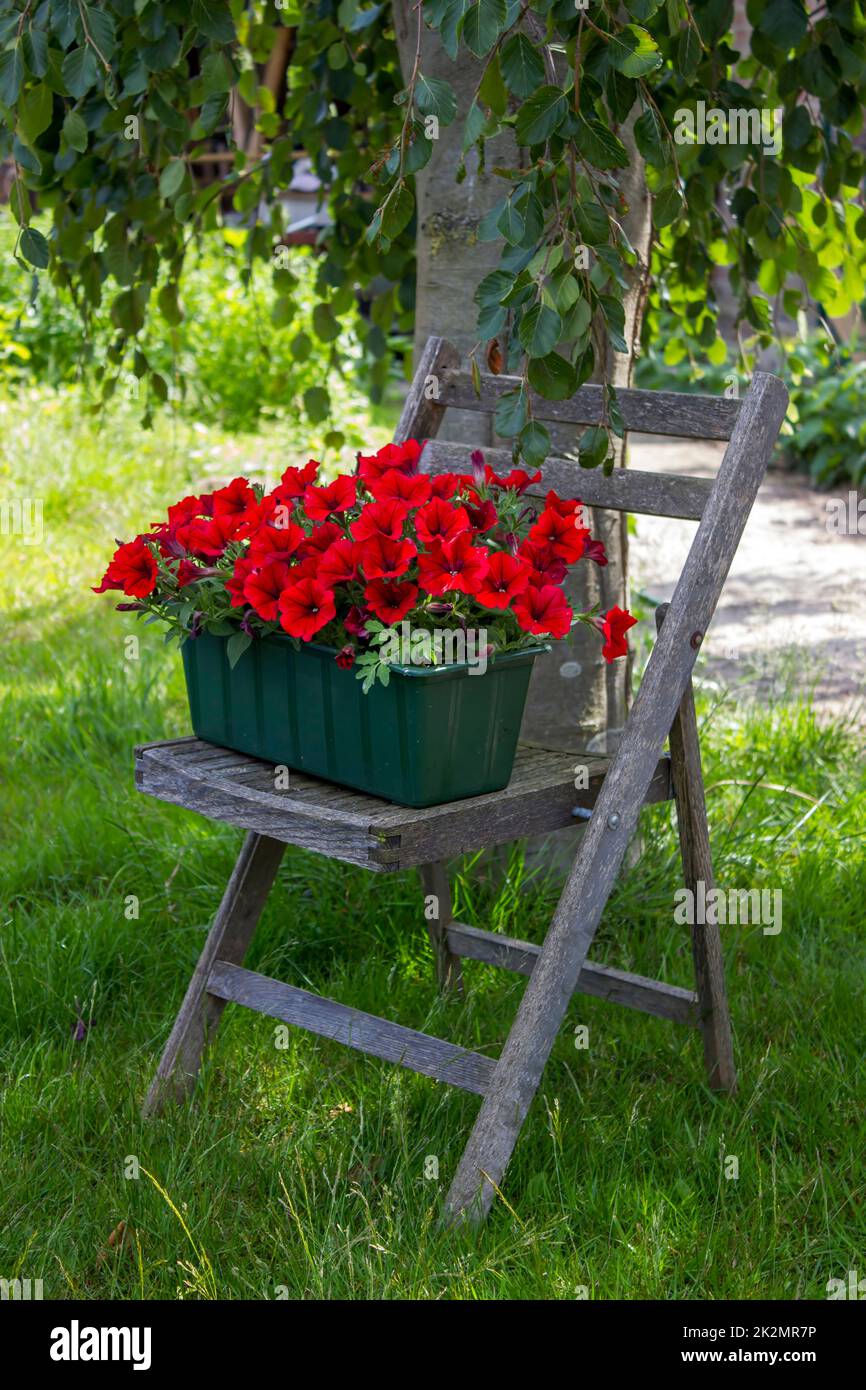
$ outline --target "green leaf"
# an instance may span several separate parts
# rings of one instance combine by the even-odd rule
[[[24,139],[30,146],[50,126],[53,112],[53,94],[47,85],[40,83],[30,89],[21,101],[18,112],[18,123]]]
[[[580,152],[590,164],[599,169],[626,168],[629,164],[629,156],[622,142],[597,119],[586,120],[583,116],[577,116],[577,141]]]
[[[487,123],[487,119],[484,112],[477,102],[473,101],[466,119],[462,141],[462,149],[465,154],[482,136]]]
[[[533,358],[544,357],[551,352],[559,339],[562,328],[562,322],[559,312],[543,303],[538,303],[522,315],[518,331],[519,341],[528,355]]]
[[[77,100],[83,97],[98,81],[99,72],[95,56],[89,46],[80,46],[68,53],[62,64],[62,80],[70,96]]]
[[[415,209],[415,200],[411,191],[405,183],[399,183],[391,192],[382,207],[381,226],[382,234],[392,241],[402,232],[411,220]]]
[[[40,78],[44,77],[48,70],[48,40],[45,31],[31,26],[24,32],[22,41],[24,58],[29,72],[34,76]]]
[[[549,84],[540,88],[524,102],[517,114],[515,127],[518,143],[522,145],[535,145],[547,140],[558,128],[565,117],[567,110],[567,101],[563,91]]]
[[[677,187],[672,185],[653,197],[653,224],[659,228],[672,224],[679,216],[683,207],[683,196]]]
[[[610,226],[608,216],[601,205],[593,201],[580,202],[574,209],[578,228],[585,243],[590,246],[597,246],[607,244],[610,236]]]
[[[160,195],[164,200],[169,201],[179,193],[184,183],[187,172],[186,165],[182,159],[173,159],[165,166],[160,175],[159,184]]]
[[[634,78],[643,77],[660,66],[663,60],[654,40],[646,30],[637,25],[627,25],[616,35],[612,37],[607,50],[610,63],[618,71],[627,77]]]
[[[0,54],[0,101],[9,106],[14,106],[17,101],[21,85],[24,79],[24,66],[20,48],[17,44],[12,48]]]
[[[113,55],[116,44],[114,20],[109,10],[102,2],[98,8],[96,4],[82,5],[82,10],[86,18],[90,36],[97,49],[102,60],[109,61]]]
[[[663,167],[670,161],[670,152],[662,124],[654,108],[648,106],[635,123],[634,128],[635,142],[639,151],[647,163],[655,167]]]
[[[500,52],[500,66],[503,79],[510,92],[521,100],[527,98],[540,87],[544,78],[544,65],[541,55],[525,34],[518,32],[508,39]]]
[[[202,89],[206,97],[216,94],[227,93],[233,85],[233,79],[230,65],[225,55],[221,52],[210,54],[205,58],[201,72]]]
[[[478,58],[484,57],[491,49],[501,31],[505,26],[507,13],[505,0],[478,0],[466,12],[463,19],[462,38],[469,50]]]
[[[528,367],[528,380],[533,389],[541,396],[548,400],[558,401],[568,399],[575,391],[575,372],[571,364],[558,353],[553,352],[545,356],[531,360]]]
[[[141,287],[122,291],[114,300],[111,307],[111,318],[117,328],[128,337],[135,336],[142,328],[144,324],[146,303],[145,292]]]
[[[329,417],[331,409],[330,395],[324,387],[311,387],[303,393],[304,408],[310,420],[314,424],[320,423]]]
[[[675,68],[688,82],[692,79],[700,64],[703,56],[703,52],[700,38],[690,23],[687,28],[681,31],[678,40]]]
[[[65,116],[62,129],[67,145],[81,154],[86,151],[88,142],[88,131],[85,121],[78,112],[70,109]]]
[[[770,0],[770,4],[763,11],[757,21],[757,27],[760,33],[764,35],[777,47],[785,51],[797,46],[805,35],[808,25],[806,11],[800,0]]]
[[[494,416],[494,424],[496,432],[502,436],[508,438],[518,435],[525,425],[527,418],[527,404],[525,391],[522,385],[515,390],[507,392],[500,397]]]
[[[488,108],[496,115],[501,117],[505,115],[508,104],[508,92],[502,78],[500,63],[495,53],[488,62],[487,66],[478,89],[478,99],[480,103]]]
[[[422,115],[436,115],[443,125],[448,125],[454,120],[457,109],[457,102],[453,87],[447,81],[437,78],[426,78],[423,74],[419,74],[415,90],[415,106]]]
[[[44,235],[36,229],[31,227],[26,227],[22,232],[19,245],[21,253],[30,264],[39,269],[44,269],[48,267],[50,259],[49,245]]]
[[[497,228],[505,239],[512,245],[517,245],[523,240],[525,229],[525,223],[523,217],[510,198],[506,203],[496,223]]]
[[[166,321],[172,326],[177,326],[183,321],[184,315],[178,299],[178,288],[176,283],[170,282],[162,286],[158,293],[157,300],[159,309]]]
[[[155,42],[145,46],[141,51],[141,56],[145,66],[150,72],[163,72],[175,67],[180,56],[181,46],[181,39],[178,29],[173,25],[167,25],[161,36]]]
[[[226,654],[230,668],[234,669],[240,658],[249,647],[253,639],[250,633],[243,631],[236,631],[228,640],[226,644]]]
[[[644,22],[650,18],[660,7],[663,0],[626,0],[625,8],[631,16],[640,22]]]
[[[312,318],[313,329],[321,342],[332,342],[339,336],[340,326],[329,303],[319,302],[314,308]]]
[[[608,446],[608,439],[607,432],[602,426],[595,426],[587,430],[579,441],[578,458],[580,466],[587,469],[597,467],[602,464],[607,454]]]
[[[525,462],[531,468],[537,468],[546,460],[551,450],[551,442],[549,433],[545,426],[535,420],[530,420],[521,432],[518,439],[519,451]]]

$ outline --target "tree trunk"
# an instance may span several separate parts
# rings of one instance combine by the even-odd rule
[[[450,82],[457,96],[458,115],[452,126],[441,126],[430,163],[416,177],[418,216],[415,358],[432,332],[450,339],[464,353],[476,345],[474,290],[482,278],[498,266],[501,244],[477,241],[478,222],[505,191],[504,181],[479,170],[476,150],[466,156],[467,175],[461,184],[454,177],[461,158],[462,125],[484,68],[463,51],[454,64],[441,47],[438,35],[424,28],[421,41],[421,71]],[[521,736],[526,741],[551,747],[602,753],[612,749],[624,722],[628,699],[626,662],[605,666],[598,637],[582,624],[546,656],[536,661]],[[603,570],[590,562],[579,565],[565,585],[571,601],[581,610],[598,603],[603,613],[615,603],[625,607],[627,595],[627,545],[625,519],[617,513],[590,513],[593,534],[604,540],[609,562]],[[644,266],[649,254],[650,206],[642,162],[630,138],[630,126],[620,133],[634,161],[624,180],[628,210],[621,221]],[[440,433],[443,438],[482,445],[494,443],[491,416],[448,410]],[[395,27],[404,77],[408,83],[415,59],[419,12],[408,0],[393,0]],[[626,341],[632,344],[639,338],[644,276],[639,266],[626,310]],[[506,133],[487,143],[486,166],[515,165],[519,158],[511,136]],[[631,383],[632,355],[611,354],[607,379],[620,386]],[[554,451],[574,449],[581,430],[550,428]],[[575,469],[575,492],[579,495],[580,476]]]

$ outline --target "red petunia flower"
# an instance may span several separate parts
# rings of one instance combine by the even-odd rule
[[[416,513],[415,526],[418,537],[426,545],[453,540],[456,536],[470,528],[470,520],[466,508],[462,506],[455,506],[440,498],[434,498]]]
[[[485,471],[485,476],[488,483],[507,490],[514,489],[521,496],[528,487],[542,480],[542,473],[540,469],[530,476],[525,470],[517,468],[512,470],[504,477],[498,477],[490,466],[486,464]]]
[[[576,514],[570,513],[565,515],[546,507],[529,531],[528,539],[538,544],[549,544],[555,553],[569,565],[573,564],[583,556],[586,541],[590,535],[589,530],[576,524]]]
[[[235,562],[233,569],[232,577],[225,582],[225,587],[231,596],[231,607],[242,607],[246,605],[247,601],[244,594],[244,588],[247,578],[255,571],[255,564],[247,557],[240,557]]]
[[[281,560],[286,561],[297,551],[306,538],[303,528],[291,522],[287,527],[276,527],[269,524],[262,526],[251,535],[248,556],[258,567]]]
[[[397,469],[405,474],[412,475],[418,472],[418,463],[423,446],[423,442],[408,440],[401,444],[388,444],[374,454],[368,456],[358,455],[358,474],[364,481],[379,479],[388,469]]]
[[[288,466],[282,475],[280,484],[274,491],[274,496],[281,500],[286,500],[290,501],[302,498],[307,487],[314,483],[318,472],[319,464],[316,460],[310,460],[303,470],[293,466]]]
[[[435,541],[428,554],[419,555],[419,584],[428,592],[438,595],[454,589],[474,595],[488,574],[488,553],[484,548],[471,546],[471,532],[465,531],[459,533],[454,540],[444,543]]]
[[[403,576],[417,553],[417,547],[409,540],[394,540],[377,535],[363,542],[359,547],[360,561],[365,577],[368,581],[379,578],[398,578]]]
[[[174,539],[180,526],[205,513],[203,500],[196,496],[189,496],[168,508],[168,523],[167,528],[169,536]]]
[[[595,621],[606,640],[602,650],[603,657],[609,663],[621,656],[626,655],[628,649],[624,634],[638,621],[628,612],[615,605],[607,613]]]
[[[352,581],[357,575],[357,555],[356,548],[352,541],[344,537],[331,544],[317,565],[316,576],[325,587],[332,588],[338,584]]]
[[[177,539],[191,553],[207,559],[215,559],[221,556],[229,542],[236,539],[242,522],[235,514],[225,514],[204,519],[194,519],[178,528]]]
[[[396,540],[402,537],[403,526],[410,510],[410,503],[394,498],[366,504],[350,528],[353,538],[360,543],[377,535]]]
[[[537,587],[542,587],[546,584],[560,584],[567,574],[567,564],[554,550],[550,544],[538,544],[526,538],[518,548],[518,555],[526,560],[532,568],[532,583]]]
[[[369,612],[357,605],[352,605],[343,620],[343,624],[347,632],[351,635],[366,640],[368,635],[365,625],[365,620],[370,616]]]
[[[227,486],[214,492],[213,497],[213,516],[218,517],[227,516],[236,518],[239,522],[252,520],[259,505],[254,490],[245,478],[237,477]]]
[[[302,543],[299,547],[297,553],[300,558],[305,559],[312,555],[321,555],[337,540],[344,536],[340,526],[332,522],[327,522],[318,526],[314,526],[312,532]]]
[[[179,587],[184,587],[201,577],[206,573],[198,565],[187,559],[181,559],[178,566],[176,577]]]
[[[347,511],[355,505],[357,498],[357,484],[354,478],[342,475],[328,485],[323,487],[307,486],[303,496],[303,505],[307,515],[311,520],[325,522],[329,516]]]
[[[296,582],[304,578],[319,578],[319,571],[321,563],[321,553],[314,552],[305,558],[292,564],[291,569],[292,582]]]
[[[332,591],[313,578],[305,578],[284,589],[279,598],[280,623],[286,632],[307,642],[334,618],[336,610]]]
[[[594,539],[587,539],[585,543],[584,553],[584,557],[595,562],[600,567],[605,567],[608,563],[603,541]]]
[[[485,533],[493,528],[498,523],[498,514],[492,501],[488,499],[476,506],[470,505],[466,507],[472,528],[479,534]]]
[[[431,479],[425,475],[419,474],[410,475],[392,468],[377,478],[366,479],[366,485],[377,501],[384,501],[392,499],[406,502],[410,508],[423,505],[431,497]]]
[[[430,477],[431,497],[449,500],[459,488],[463,480],[460,475],[450,472],[446,472]]]
[[[131,542],[120,545],[113,557],[99,586],[93,586],[93,592],[102,593],[111,590],[120,590],[129,597],[143,598],[152,593],[156,586],[158,574],[157,561],[140,537]]]
[[[350,644],[345,644],[337,653],[335,657],[335,661],[338,667],[345,670],[350,669],[354,665],[356,652],[354,647]]]
[[[365,591],[365,601],[369,608],[378,619],[389,625],[399,622],[414,605],[419,593],[418,586],[410,581],[394,583],[378,578],[367,585]]]
[[[540,635],[549,635],[555,638],[563,638],[570,629],[573,614],[561,589],[554,585],[546,585],[540,588],[531,586],[514,601],[513,609],[519,625],[523,630]]]
[[[549,490],[545,498],[545,507],[556,512],[562,516],[574,516],[575,525],[581,524],[582,518],[576,515],[582,504],[579,499],[564,499],[559,497],[554,490]]]
[[[279,600],[282,593],[291,582],[291,573],[289,565],[283,561],[277,561],[266,565],[248,576],[243,586],[243,595],[255,612],[265,621],[274,622],[279,621]]]
[[[530,583],[531,569],[526,561],[503,552],[495,552],[489,556],[489,573],[475,593],[478,602],[488,608],[501,609],[508,607],[512,600],[525,590]]]

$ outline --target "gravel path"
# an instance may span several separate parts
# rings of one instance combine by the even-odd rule
[[[830,494],[817,493],[802,476],[772,469],[765,478],[735,559],[705,645],[706,673],[771,699],[775,691],[813,689],[817,707],[826,713],[866,717],[866,518],[866,505],[859,523],[862,534],[834,534],[828,525],[830,496],[848,502],[847,488],[839,486]],[[639,516],[637,536],[630,543],[632,587],[659,599],[669,599],[694,534],[695,522]],[[631,466],[655,471],[713,477],[721,460],[725,445],[631,436]]]

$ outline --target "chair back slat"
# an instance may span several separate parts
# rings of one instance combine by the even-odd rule
[[[543,498],[550,488],[565,496],[577,496],[587,505],[641,514],[700,520],[712,487],[712,480],[688,476],[678,476],[632,469],[617,469],[607,478],[600,469],[582,469],[576,461],[550,455],[542,466],[542,481],[527,489],[527,496]],[[432,439],[426,443],[420,462],[423,471],[435,474],[451,471],[465,473],[471,472],[471,455],[475,446]],[[484,460],[501,476],[508,473],[512,466],[511,452],[505,449],[483,448]]]
[[[617,398],[626,430],[675,437],[714,440],[729,440],[740,410],[741,401],[697,394],[623,388],[617,390]],[[479,396],[468,371],[449,370],[443,375],[439,398],[439,405],[490,414],[494,412],[501,397],[521,385],[519,377],[481,373]],[[573,397],[563,401],[551,401],[532,393],[532,417],[564,424],[591,426],[603,423],[603,386],[588,384],[580,388]]]

